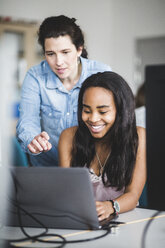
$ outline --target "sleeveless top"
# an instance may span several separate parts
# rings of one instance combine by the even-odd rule
[[[98,176],[94,173],[93,169],[89,169],[89,173],[90,177],[91,180],[93,185],[94,195],[96,201],[103,201],[112,200],[117,198],[123,194],[125,189],[125,187],[121,190],[119,191],[118,192],[116,187],[105,187],[102,181],[101,175],[99,176]]]

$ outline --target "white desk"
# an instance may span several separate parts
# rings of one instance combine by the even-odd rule
[[[71,244],[67,244],[63,247],[68,248],[101,248],[142,248],[141,244],[143,232],[145,227],[147,223],[151,218],[157,211],[137,208],[134,210],[120,215],[117,221],[125,222],[125,224],[119,226],[115,233],[111,233],[107,236],[97,240],[81,243]],[[145,244],[145,248],[165,248],[165,212],[161,212],[157,217],[155,217],[150,225],[146,235]],[[93,237],[99,235],[105,231],[101,231],[103,230],[95,231],[69,230],[51,229],[50,232],[53,233],[57,233],[62,235],[69,240],[82,239]],[[0,229],[0,239],[14,239],[23,238],[24,236],[19,228],[13,227],[4,227]],[[55,247],[58,245],[54,244],[32,243],[29,241],[20,243],[18,247],[51,247]],[[41,231],[40,229],[34,228],[25,228],[31,235]],[[4,246],[0,246],[2,248]]]

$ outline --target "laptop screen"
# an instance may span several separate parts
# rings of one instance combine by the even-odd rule
[[[10,169],[11,180],[9,200],[10,202],[8,209],[8,219],[6,225],[15,226],[19,226],[20,224],[18,220],[18,214],[21,214],[22,225],[26,227],[42,227],[39,223],[31,217],[29,217],[29,213],[38,220],[45,226],[49,228],[86,229],[98,229],[100,225],[99,224],[96,210],[92,184],[90,180],[88,169],[84,168],[72,168],[48,167],[50,168],[42,167],[16,167]],[[20,207],[18,213],[16,205]]]

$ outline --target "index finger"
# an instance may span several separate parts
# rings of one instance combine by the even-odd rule
[[[102,204],[100,201],[96,201],[95,203],[97,208],[99,206]]]
[[[47,132],[43,131],[41,134],[41,137],[46,139],[47,140],[51,139],[50,138]]]

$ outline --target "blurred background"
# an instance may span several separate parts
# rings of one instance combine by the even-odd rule
[[[10,138],[15,135],[15,127],[19,113],[20,90],[23,79],[27,70],[35,64],[40,62],[43,58],[41,50],[37,42],[37,31],[39,26],[43,19],[49,16],[64,14],[70,17],[75,17],[85,35],[86,45],[90,59],[101,61],[111,66],[112,70],[117,72],[123,76],[129,84],[135,94],[144,81],[144,71],[146,65],[159,64],[165,63],[165,0],[82,0],[21,0],[0,0],[0,91],[1,95],[0,100],[0,165],[5,164],[10,164],[10,148],[9,144]]]

